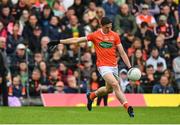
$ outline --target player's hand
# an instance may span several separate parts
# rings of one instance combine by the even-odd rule
[[[47,44],[48,46],[48,52],[52,52],[56,49],[58,44],[60,44],[60,41],[58,40],[53,40],[55,41],[51,41]]]

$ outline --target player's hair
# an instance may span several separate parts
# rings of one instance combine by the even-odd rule
[[[110,19],[107,17],[103,17],[101,20],[101,24],[102,26],[112,23],[111,19]]]

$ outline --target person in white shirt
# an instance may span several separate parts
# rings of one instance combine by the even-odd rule
[[[153,28],[156,24],[156,22],[154,16],[150,15],[148,9],[149,11],[149,6],[147,4],[143,4],[142,6],[141,4],[141,9],[142,9],[140,14],[136,16],[136,22],[139,28],[140,28],[140,24],[143,22],[146,22],[148,24],[149,28]]]
[[[119,73],[120,83],[121,87],[123,91],[124,93],[126,88],[126,87],[129,83],[127,76],[127,70],[125,69],[121,69]]]
[[[167,65],[165,59],[164,58],[159,56],[159,52],[157,48],[153,48],[151,52],[151,55],[146,62],[146,65],[151,65],[149,64],[153,65],[154,70],[156,71],[157,69],[157,65],[158,63],[162,63],[163,65],[163,72],[166,68],[167,70]]]

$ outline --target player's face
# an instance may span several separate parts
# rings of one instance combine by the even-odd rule
[[[102,29],[104,33],[107,33],[111,31],[112,27],[112,23],[102,26]]]

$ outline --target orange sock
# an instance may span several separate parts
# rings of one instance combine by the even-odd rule
[[[127,110],[129,106],[127,102],[125,102],[124,104],[123,102],[123,107]]]
[[[97,97],[95,93],[96,92],[92,92],[91,94],[90,92],[90,99],[93,100]]]

